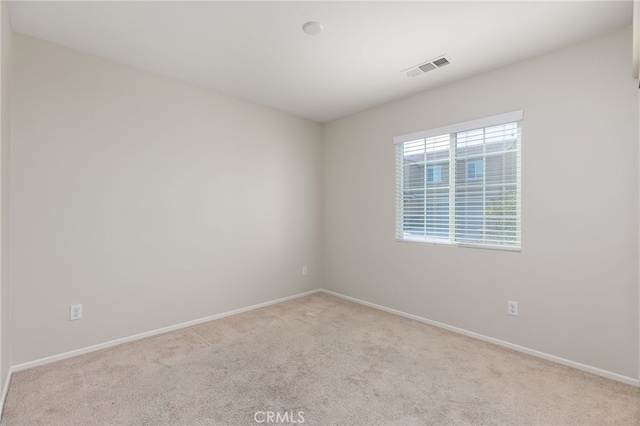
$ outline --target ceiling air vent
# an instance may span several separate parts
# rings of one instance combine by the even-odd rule
[[[407,76],[411,77],[415,77],[424,74],[428,72],[445,66],[450,64],[450,60],[444,55],[410,68],[403,71]]]
[[[435,65],[431,63],[428,63],[417,67],[425,73],[432,70],[436,69],[436,67]]]
[[[450,63],[448,59],[446,57],[442,57],[433,61],[433,64],[439,68],[449,64]]]

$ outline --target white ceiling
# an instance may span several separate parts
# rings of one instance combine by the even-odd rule
[[[399,98],[582,41],[632,23],[632,1],[597,1],[415,2],[311,2],[127,1],[93,2],[23,1],[9,2],[12,30],[199,85],[320,122],[327,121]],[[400,71],[447,53],[452,64],[415,78],[408,77]],[[311,20],[320,22],[325,28],[321,34],[311,37],[302,31],[302,24]]]

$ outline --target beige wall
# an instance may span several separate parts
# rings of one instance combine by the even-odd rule
[[[324,130],[324,209],[323,288],[632,378],[638,378],[638,88],[631,75],[631,27],[613,34],[328,123]],[[518,253],[395,242],[394,236],[395,210],[395,177],[394,136],[515,110],[524,109],[522,128],[522,251]],[[506,315],[507,299],[519,302],[520,314],[517,318]]]
[[[0,4],[0,381],[0,394],[2,393],[11,364],[10,353],[11,343],[10,336],[10,257],[9,253],[10,241],[10,207],[9,203],[10,179],[10,141],[11,131],[10,127],[11,115],[11,56],[12,34],[10,26],[7,2],[3,0]]]
[[[633,378],[638,378],[638,213],[639,100],[637,86],[630,77],[630,28],[614,34],[392,103],[321,126],[250,103],[17,34],[14,35],[13,130],[11,159],[12,269],[11,324],[13,365],[321,287]],[[395,201],[393,136],[514,110],[523,108],[523,250],[519,253],[401,243],[394,241]],[[7,234],[8,181],[5,76],[3,71],[2,98],[2,251]],[[8,360],[7,256],[2,254],[2,377]],[[83,302],[85,312],[82,321],[68,322],[68,306]],[[506,316],[506,300],[519,301],[520,317]],[[309,266],[309,277],[299,275],[302,264]]]
[[[320,288],[321,126],[313,122],[15,33],[13,43],[13,129],[11,161],[12,219],[12,359],[14,365],[116,339]],[[84,319],[69,322],[69,305],[78,303],[84,305]],[[309,276],[301,276],[302,265],[308,266]]]

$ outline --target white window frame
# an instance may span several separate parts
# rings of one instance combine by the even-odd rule
[[[520,122],[525,118],[522,109],[511,112],[469,121],[409,134],[395,137],[393,142],[396,146],[396,240],[400,242],[418,242],[425,243],[515,251],[521,251],[521,129]],[[455,136],[451,138],[451,148],[449,152],[449,182],[450,186],[449,209],[450,218],[448,228],[448,237],[430,237],[426,235],[417,237],[407,236],[404,226],[405,217],[404,210],[404,144],[408,142],[415,142],[419,140],[456,134],[460,132],[483,129],[504,124],[518,122],[518,144],[516,154],[516,215],[516,240],[512,243],[489,243],[481,241],[463,241],[457,240],[454,220],[456,200],[455,164],[456,158]],[[483,181],[483,187],[486,173],[486,166],[483,162],[483,175],[475,178]],[[468,177],[467,163],[465,163],[464,176]],[[425,182],[427,177],[425,168]],[[426,221],[428,216],[424,216]]]

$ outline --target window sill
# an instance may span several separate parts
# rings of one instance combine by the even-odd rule
[[[404,243],[417,244],[423,244],[437,246],[466,248],[479,249],[492,250],[512,252],[521,252],[521,247],[515,247],[496,245],[475,244],[471,243],[454,243],[444,240],[437,240],[411,239],[406,238],[402,239],[400,238],[396,238],[396,242]]]

